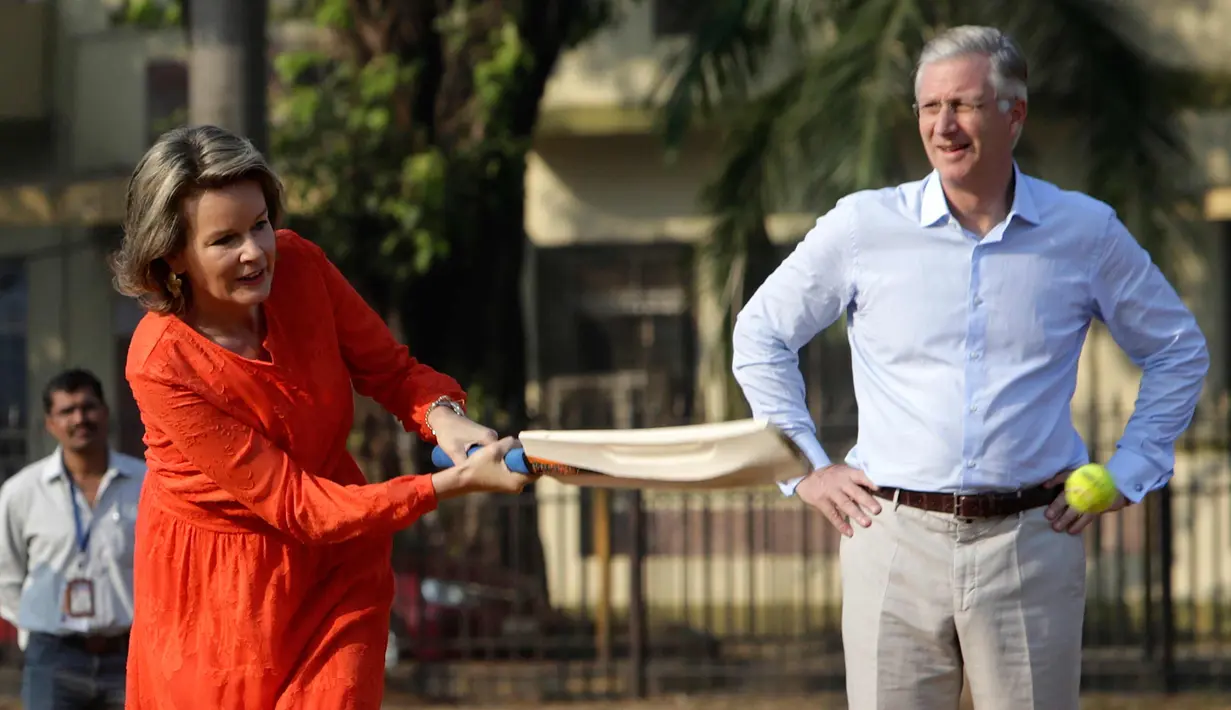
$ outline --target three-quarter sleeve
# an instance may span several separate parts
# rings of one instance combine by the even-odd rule
[[[131,377],[132,391],[147,427],[156,427],[181,456],[228,493],[276,529],[304,543],[334,543],[373,533],[390,533],[406,527],[436,507],[437,500],[430,476],[404,476],[381,483],[362,485],[344,485],[301,468],[291,457],[258,431],[225,412],[190,387],[171,378],[141,373]]]
[[[401,420],[407,431],[417,431],[423,439],[430,441],[434,438],[425,420],[427,408],[443,395],[464,404],[465,393],[456,380],[416,360],[405,345],[398,342],[380,315],[376,313],[316,244],[298,238],[311,252],[324,281],[332,306],[341,352],[357,392],[376,401]]]

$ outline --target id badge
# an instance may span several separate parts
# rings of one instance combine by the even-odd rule
[[[66,587],[64,605],[66,615],[73,618],[89,618],[95,615],[94,603],[94,591],[92,581],[88,579],[77,578],[69,581]]]

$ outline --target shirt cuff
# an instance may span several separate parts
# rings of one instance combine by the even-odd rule
[[[1174,473],[1170,471],[1160,474],[1157,466],[1144,457],[1127,449],[1119,448],[1107,463],[1107,468],[1119,492],[1132,503],[1138,503],[1150,492],[1166,485]]]
[[[807,431],[789,432],[790,439],[802,450],[809,460],[814,470],[830,465],[831,461],[814,435]],[[801,476],[779,482],[778,485],[783,494],[788,497],[793,496],[798,485],[807,476]]]

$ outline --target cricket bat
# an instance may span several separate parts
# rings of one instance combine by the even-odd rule
[[[778,427],[764,420],[747,419],[728,422],[626,430],[526,430],[518,436],[520,446],[507,453],[505,463],[512,470],[532,475],[548,476],[570,485],[611,488],[647,488],[677,490],[706,490],[767,485],[808,473],[812,466],[805,455]],[[452,465],[452,460],[438,447],[432,453],[433,463],[442,469]]]

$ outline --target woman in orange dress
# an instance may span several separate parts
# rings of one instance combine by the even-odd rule
[[[129,187],[124,243],[113,259],[116,286],[148,309],[132,339],[125,370],[146,429],[148,472],[138,513],[134,577],[135,613],[128,660],[127,707],[136,710],[378,709],[381,702],[393,583],[390,555],[393,533],[412,524],[444,498],[477,491],[518,492],[528,479],[505,468],[502,457],[513,443],[464,417],[464,394],[455,381],[414,360],[317,246],[292,232],[273,229],[282,212],[281,184],[260,154],[245,141],[216,127],[175,129],[159,139],[137,166]],[[460,465],[437,473],[368,484],[345,448],[353,417],[352,389],[375,399],[425,440],[438,442]],[[472,444],[489,444],[467,459]]]

